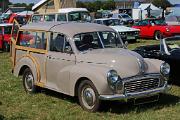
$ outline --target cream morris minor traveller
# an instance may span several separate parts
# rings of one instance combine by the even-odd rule
[[[12,42],[11,53],[13,64],[13,72],[15,76],[23,75],[23,84],[26,92],[31,93],[35,92],[38,86],[49,89],[72,96],[78,96],[79,102],[83,109],[93,112],[97,111],[102,100],[122,100],[126,101],[130,99],[135,100],[159,95],[160,93],[164,93],[169,87],[167,84],[170,68],[168,64],[159,60],[151,59],[143,59],[140,55],[125,48],[123,43],[118,34],[111,28],[106,26],[90,23],[59,23],[55,22],[53,23],[33,23],[20,27],[17,33],[17,29],[12,31]]]

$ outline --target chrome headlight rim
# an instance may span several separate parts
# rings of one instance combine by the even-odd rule
[[[111,91],[112,89],[114,93],[116,90],[116,85],[120,80],[120,78],[116,70],[109,70],[107,73],[107,80],[108,84],[111,89]]]
[[[165,77],[169,77],[170,71],[170,65],[167,63],[165,62],[161,64],[160,69],[160,73]]]

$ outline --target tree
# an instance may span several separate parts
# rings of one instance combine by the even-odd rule
[[[152,3],[153,4],[158,7],[161,7],[163,10],[162,15],[163,20],[164,18],[164,11],[165,11],[167,7],[171,7],[173,5],[167,0],[153,0]]]

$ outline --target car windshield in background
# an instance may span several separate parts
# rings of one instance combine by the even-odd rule
[[[112,48],[118,48],[123,47],[123,45],[120,41],[119,37],[118,36],[115,32],[93,32],[89,33],[84,33],[75,35],[74,40],[76,46],[79,51],[82,51],[95,49]]]
[[[126,14],[125,14],[120,15],[124,18],[130,18],[130,16]]]
[[[11,32],[12,26],[6,26],[4,29],[4,34],[11,34]]]
[[[171,49],[180,49],[180,37],[174,37],[172,38],[167,38],[166,41],[167,46]]]
[[[3,19],[9,19],[9,18],[11,14],[2,14],[1,17]]]
[[[80,11],[76,12],[72,12],[68,13],[68,21],[89,21],[90,17],[89,19],[90,16],[88,12],[85,12]]]
[[[156,25],[166,25],[166,24],[165,20],[161,19],[158,19],[153,21]]]
[[[117,19],[108,19],[110,20],[105,20],[104,19],[103,24],[107,26],[111,26],[120,25],[120,21]]]

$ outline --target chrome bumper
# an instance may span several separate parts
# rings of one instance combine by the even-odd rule
[[[163,87],[150,90],[141,92],[130,93],[122,94],[108,95],[101,95],[98,97],[102,100],[123,100],[125,101],[132,98],[141,98],[155,95],[161,93],[165,93],[171,88],[166,82],[165,85]]]

